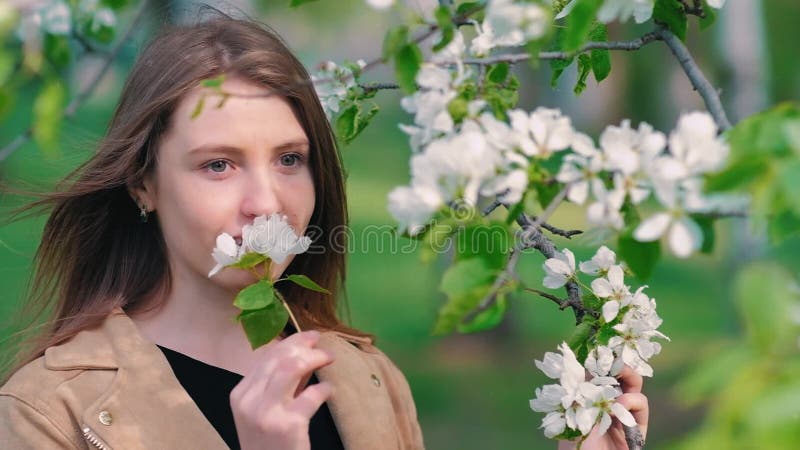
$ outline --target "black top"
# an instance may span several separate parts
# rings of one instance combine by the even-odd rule
[[[210,365],[168,348],[158,345],[168,360],[177,379],[230,448],[236,450],[240,449],[232,412],[229,401],[230,392],[241,381],[243,375]],[[311,448],[315,450],[344,449],[326,402],[320,408],[311,419],[309,429]],[[308,384],[318,383],[317,375],[313,374]]]

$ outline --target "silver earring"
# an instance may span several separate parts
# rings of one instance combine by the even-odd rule
[[[143,223],[147,222],[148,216],[147,218],[147,213],[146,206],[143,202],[140,206],[140,221]]]

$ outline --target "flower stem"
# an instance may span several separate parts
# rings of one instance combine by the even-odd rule
[[[288,304],[283,296],[280,292],[276,290],[275,293],[278,298],[288,313],[293,325],[298,332],[302,331],[299,325]]]

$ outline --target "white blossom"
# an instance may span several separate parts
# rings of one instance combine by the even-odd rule
[[[67,3],[61,0],[51,2],[40,9],[42,17],[42,29],[48,33],[55,35],[67,35],[71,33],[72,29],[72,13]]]
[[[279,264],[283,263],[289,255],[306,252],[312,240],[307,236],[299,237],[288,223],[285,215],[275,213],[267,217],[263,215],[256,217],[252,223],[244,226],[242,232],[242,244],[246,252],[253,251],[268,257],[273,261]]]
[[[226,266],[238,262],[241,257],[244,253],[230,234],[226,233],[222,233],[216,237],[216,246],[212,251],[212,256],[215,260],[216,264],[208,274],[209,278],[217,273]]]
[[[587,221],[596,227],[607,228],[613,230],[621,230],[624,226],[624,220],[620,211],[626,195],[625,191],[621,190],[606,190],[603,186],[599,186],[595,193],[597,200],[587,207]]]
[[[591,374],[596,377],[602,377],[610,375],[616,375],[619,371],[614,369],[615,357],[612,350],[608,346],[599,345],[590,351],[584,365]]]
[[[591,191],[596,191],[603,189],[602,182],[598,176],[604,165],[604,158],[602,153],[596,149],[590,137],[582,133],[574,132],[571,147],[574,152],[565,156],[555,180],[570,186],[566,197],[571,201],[578,204],[584,204]]]
[[[616,254],[606,246],[602,245],[597,251],[590,261],[580,262],[579,267],[580,271],[587,274],[605,276],[609,269],[616,264]]]
[[[562,252],[555,251],[555,257],[547,259],[543,265],[546,274],[543,282],[543,286],[553,289],[561,288],[570,279],[575,275],[575,261],[573,253],[568,249],[564,249]]]
[[[483,134],[479,131],[471,129],[466,129],[457,134],[434,141],[428,145],[424,152],[416,154],[411,158],[412,185],[420,184],[428,186],[437,186],[445,203],[459,197],[474,207],[477,203],[480,188],[486,181],[495,175],[495,168],[499,162],[499,155],[488,144]]]
[[[398,233],[402,233],[407,229],[412,237],[420,231],[420,230],[432,217],[437,210],[443,205],[443,201],[438,190],[428,186],[401,186],[393,189],[388,195],[388,209],[393,218],[399,223]]]
[[[486,8],[484,28],[488,22],[495,41],[522,43],[542,37],[550,29],[551,17],[549,11],[539,4],[519,2],[512,0],[490,0]]]
[[[334,115],[339,112],[342,101],[346,99],[350,89],[356,85],[355,77],[353,71],[348,67],[338,65],[332,61],[326,61],[321,66],[321,70],[311,76],[316,92],[326,114],[329,119]],[[359,60],[358,65],[363,68],[365,63]]]
[[[574,131],[569,117],[562,115],[561,110],[539,107],[530,114],[518,109],[508,111],[512,127],[518,133],[520,148],[525,155],[547,158],[554,152],[565,150],[572,143]]]
[[[605,0],[597,13],[597,19],[605,24],[615,20],[622,22],[626,22],[632,15],[637,23],[643,23],[651,18],[656,0]],[[556,19],[562,18],[570,13],[578,2],[578,0],[572,0],[572,2],[568,3],[556,17]]]
[[[383,10],[387,9],[393,5],[394,4],[394,0],[366,0],[366,3],[371,7],[378,10]]]
[[[706,0],[707,4],[711,7],[718,9],[722,8],[727,0]]]

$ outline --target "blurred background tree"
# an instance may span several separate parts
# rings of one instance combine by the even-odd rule
[[[407,242],[394,240],[384,231],[394,224],[385,207],[389,190],[408,181],[409,144],[396,124],[411,120],[399,107],[400,92],[383,90],[376,98],[382,111],[357,140],[343,148],[351,217],[350,269],[347,287],[351,324],[378,335],[378,344],[409,377],[428,448],[505,449],[552,447],[537,428],[541,418],[527,406],[534,388],[545,381],[532,362],[563,339],[574,325],[572,317],[533,297],[511,298],[509,313],[499,328],[478,334],[432,337],[429,333],[443,298],[437,289],[446,262],[439,259],[422,262],[419,253],[398,250]],[[718,241],[735,244],[684,261],[668,257],[658,263],[648,292],[658,300],[665,333],[673,340],[652,363],[659,376],[644,385],[652,407],[648,448],[704,449],[709,448],[800,448],[800,362],[796,328],[800,307],[794,278],[800,268],[800,238],[788,238],[777,251],[769,248],[742,219],[717,225]],[[0,181],[13,186],[46,189],[88,157],[107,126],[123,82],[141,46],[165,24],[196,20],[199,2],[179,0],[10,1],[0,0]],[[692,21],[686,43],[707,75],[721,89],[723,102],[733,123],[776,103],[800,98],[800,59],[795,57],[800,39],[800,4],[794,0],[728,0],[714,26],[701,32]],[[573,65],[553,89],[547,64],[535,71],[522,64],[514,69],[522,84],[520,107],[530,111],[537,106],[560,107],[579,128],[595,135],[606,125],[628,117],[653,124],[658,129],[671,129],[679,112],[705,108],[675,60],[664,45],[652,45],[633,53],[612,53],[613,71],[602,87],[590,84],[580,97],[571,92],[577,76]],[[365,7],[363,0],[319,1],[308,7],[289,8],[289,0],[234,0],[207,3],[235,15],[244,13],[273,27],[312,71],[323,60],[368,59],[380,53],[383,34],[397,19]],[[0,317],[7,318],[23,300],[44,217],[0,227],[0,282],[4,287]],[[635,38],[648,30],[642,25],[613,23],[608,33],[616,40]],[[586,229],[582,211],[565,207],[552,221],[573,228]],[[530,257],[521,261],[520,273],[533,284],[542,278],[541,261]],[[20,325],[4,320],[0,331],[6,357]],[[44,34],[31,31],[24,17],[44,6]],[[588,238],[575,238],[570,244],[584,260],[592,255]],[[395,81],[391,67],[380,67],[368,74],[370,81]],[[20,205],[25,199],[7,196],[0,200],[2,211]],[[77,11],[65,21],[58,4]],[[779,261],[782,267],[766,262],[740,269],[753,260]],[[407,0],[414,5],[428,0]]]

